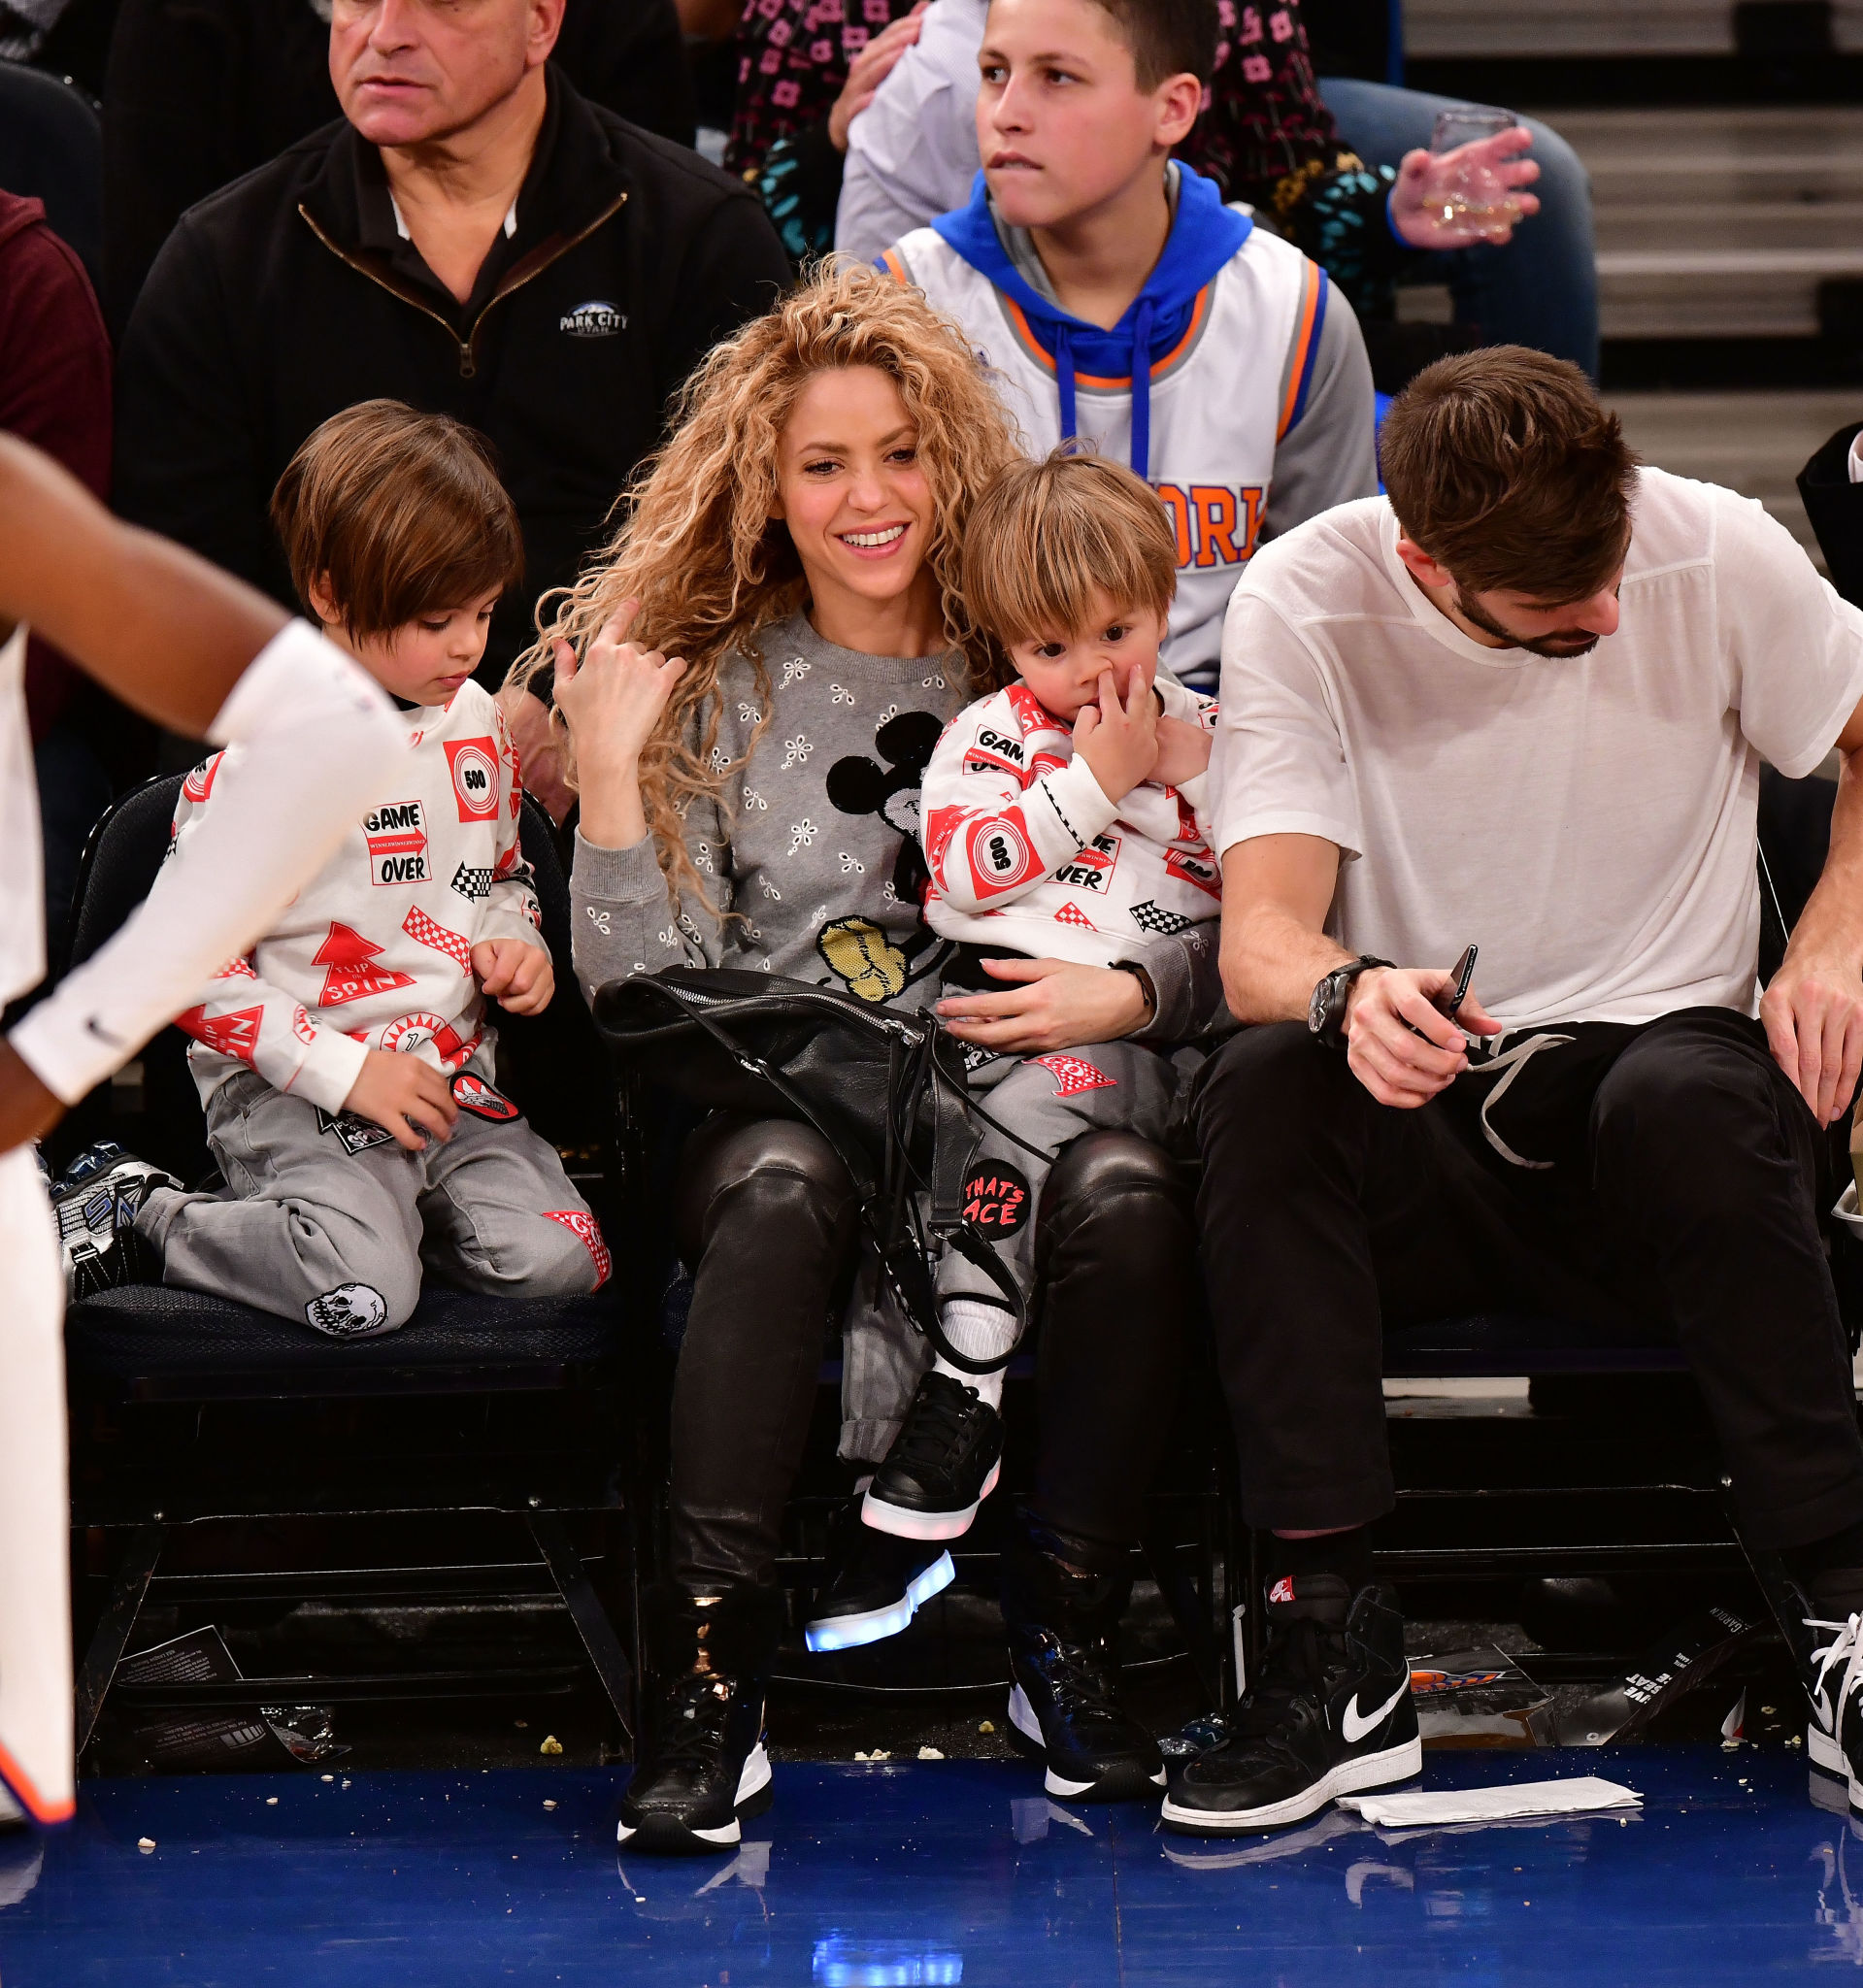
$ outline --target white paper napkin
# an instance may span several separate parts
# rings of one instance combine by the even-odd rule
[[[1375,1825],[1405,1828],[1617,1810],[1641,1806],[1641,1796],[1634,1790],[1594,1775],[1438,1793],[1350,1796],[1339,1798],[1339,1806],[1357,1812]]]

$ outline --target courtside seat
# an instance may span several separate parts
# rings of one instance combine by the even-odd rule
[[[1509,1313],[1485,1313],[1386,1330],[1383,1341],[1384,1374],[1389,1378],[1668,1373],[1685,1371],[1686,1361],[1658,1320],[1641,1334],[1627,1337],[1621,1330],[1561,1318]]]
[[[400,1331],[366,1341],[333,1341],[295,1321],[200,1293],[158,1286],[132,1286],[104,1294],[73,1309],[67,1328],[67,1356],[73,1389],[128,1402],[332,1398],[393,1393],[551,1391],[589,1383],[624,1353],[629,1320],[620,1294],[613,1284],[585,1300],[516,1299],[430,1288]]]
[[[83,1537],[77,1727],[83,1752],[144,1607],[183,1607],[209,1619],[261,1600],[421,1601],[555,1593],[625,1740],[636,1712],[640,1420],[651,1369],[651,1301],[630,1249],[619,1246],[613,1280],[591,1297],[525,1300],[427,1285],[409,1322],[382,1338],[346,1341],[229,1300],[159,1285],[129,1285],[70,1307],[65,1327],[72,1417],[73,1529]],[[558,1145],[612,1240],[619,1228],[608,1191],[619,1129],[604,1052],[571,971],[569,893],[549,820],[527,796],[519,824],[557,974],[555,997],[540,1016],[499,1016],[499,1079],[544,1137]],[[183,1037],[171,1026],[144,1049],[137,1084],[99,1086],[48,1145],[55,1167],[93,1138],[111,1137],[192,1185],[206,1184],[211,1160]],[[94,830],[79,879],[71,965],[95,953],[150,891],[167,846],[180,776],[156,779],[125,797]],[[506,1693],[525,1680],[508,1667],[476,1682],[416,1665],[380,1677],[319,1676],[284,1692],[363,1699]],[[253,1566],[250,1539],[324,1538],[328,1523],[349,1524],[350,1545],[315,1547],[307,1567]],[[224,1700],[227,1685],[164,1684],[163,1706],[179,1713]],[[242,1703],[281,1697],[274,1679],[241,1683]],[[355,1538],[378,1542],[366,1565],[357,1570]],[[512,1551],[527,1536],[534,1560]]]

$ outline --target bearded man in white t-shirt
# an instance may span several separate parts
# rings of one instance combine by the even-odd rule
[[[1422,373],[1389,414],[1381,444],[1388,497],[1343,505],[1262,548],[1227,612],[1215,761],[1224,986],[1245,1030],[1204,1067],[1192,1108],[1204,1158],[1203,1253],[1249,1523],[1274,1533],[1264,1673],[1217,1749],[1174,1765],[1163,1816],[1175,1828],[1221,1834],[1295,1822],[1337,1794],[1414,1773],[1419,1756],[1395,1598],[1373,1582],[1366,1528],[1394,1505],[1381,1384],[1382,1327],[1495,1309],[1636,1328],[1665,1317],[1693,1367],[1731,1473],[1747,1541],[1768,1564],[1813,1703],[1812,1757],[1859,1790],[1863,1697],[1844,1685],[1863,1608],[1863,1444],[1819,1218],[1834,1197],[1828,1130],[1851,1103],[1863,1052],[1863,627],[1759,504],[1638,464],[1577,369],[1514,347],[1451,357]],[[1845,759],[1827,866],[1763,1000],[1757,987],[1756,799],[1761,762],[1803,777],[1835,746]],[[1453,963],[1475,944],[1480,968],[1452,1021]]]

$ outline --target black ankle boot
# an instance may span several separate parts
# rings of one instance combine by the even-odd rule
[[[616,1840],[638,1850],[670,1854],[700,1854],[736,1847],[741,1839],[740,1820],[762,1813],[773,1801],[771,1771],[762,1741],[767,1685],[781,1629],[782,1596],[775,1588],[740,1586],[706,1601],[671,1585],[650,1589],[645,1599],[656,1675],[653,1710],[643,1742],[644,1761],[634,1772],[621,1806]]]
[[[1046,1790],[1062,1800],[1080,1802],[1153,1799],[1164,1784],[1163,1761],[1154,1740],[1119,1706],[1118,1628],[1132,1586],[1129,1554],[1052,1535],[1025,1511],[1017,1511],[1003,1564],[1002,1599],[1015,1682],[1008,1712],[1014,1744],[1046,1764]]]

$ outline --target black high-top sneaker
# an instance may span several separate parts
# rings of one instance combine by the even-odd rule
[[[1854,1574],[1834,1577],[1845,1599],[1820,1598],[1817,1590],[1832,1585],[1831,1576],[1821,1576],[1808,1587],[1790,1574],[1777,1554],[1750,1551],[1748,1556],[1784,1640],[1794,1656],[1809,1707],[1805,1751],[1812,1767],[1840,1777],[1849,1773],[1839,1728],[1850,1660],[1863,1625],[1844,1603],[1863,1584]]]
[[[1104,1802],[1149,1799],[1164,1784],[1164,1765],[1155,1740],[1121,1707],[1117,1633],[1132,1586],[1129,1554],[1049,1533],[1025,1511],[1017,1511],[1002,1569],[1002,1607],[1009,1638],[1014,1683],[1008,1709],[1013,1744],[1045,1764],[1047,1793],[1069,1802]]]
[[[967,1532],[981,1504],[997,1483],[1003,1441],[1001,1416],[975,1390],[933,1369],[921,1376],[901,1428],[865,1495],[861,1514],[867,1526],[904,1538],[923,1541],[954,1539]]]
[[[1227,1718],[1228,1739],[1206,1752],[1171,1761],[1162,1816],[1167,1826],[1189,1833],[1214,1835],[1266,1831],[1301,1821],[1339,1795],[1399,1782],[1421,1772],[1421,1748],[1396,1599],[1387,1590],[1367,1586],[1354,1595],[1338,1574],[1311,1574],[1278,1580],[1268,1594],[1266,1645],[1260,1679]]]
[[[742,1586],[707,1600],[669,1585],[649,1590],[646,1602],[657,1674],[651,1729],[643,1736],[645,1760],[635,1770],[621,1804],[616,1841],[652,1854],[703,1854],[736,1847],[741,1840],[741,1820],[766,1811],[773,1799],[771,1771],[763,1743],[766,1691],[781,1630],[782,1601],[779,1589]]]
[[[804,1635],[810,1651],[830,1651],[860,1646],[899,1634],[910,1624],[919,1606],[950,1584],[955,1573],[949,1554],[941,1542],[899,1538],[862,1523],[860,1500],[851,1499],[837,1515],[830,1544],[830,1580],[817,1596]]]
[[[51,1204],[57,1222],[69,1302],[74,1303],[127,1283],[157,1280],[160,1275],[159,1255],[135,1233],[134,1221],[152,1186],[180,1187],[181,1182],[159,1168],[133,1157],[114,1141],[100,1141],[81,1152],[51,1190]]]

